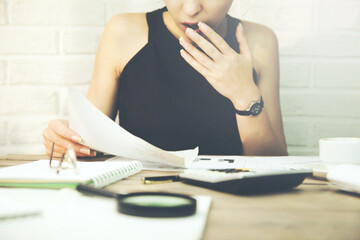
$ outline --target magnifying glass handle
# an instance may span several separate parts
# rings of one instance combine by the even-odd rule
[[[82,193],[92,195],[96,195],[111,198],[117,198],[120,194],[109,191],[102,189],[96,188],[89,185],[84,184],[80,184],[76,187],[77,191],[78,191]]]

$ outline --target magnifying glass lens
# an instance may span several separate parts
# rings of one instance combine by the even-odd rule
[[[140,193],[136,193],[128,194],[123,196],[118,199],[118,210],[123,213],[136,216],[151,217],[174,217],[189,216],[195,213],[196,209],[196,200],[188,196],[179,194],[163,193],[155,193],[144,192]]]
[[[191,204],[191,201],[188,199],[173,196],[155,195],[147,195],[143,196],[139,195],[141,196],[136,196],[126,197],[123,201],[124,203],[138,205],[138,206],[157,207],[174,207],[184,205]]]

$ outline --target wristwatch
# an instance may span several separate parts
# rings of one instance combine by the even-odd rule
[[[260,114],[264,106],[264,103],[262,97],[261,98],[259,102],[251,102],[250,106],[246,110],[242,111],[235,109],[236,114],[243,116],[256,116]]]

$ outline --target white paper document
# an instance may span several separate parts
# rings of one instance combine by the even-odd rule
[[[195,159],[198,154],[198,148],[183,151],[169,152],[154,146],[140,138],[130,133],[116,123],[93,105],[73,87],[69,87],[69,101],[70,127],[80,135],[82,139],[82,143],[92,149],[102,152],[114,155],[141,161],[147,161],[156,163],[160,163],[163,165],[181,167],[186,168]]]
[[[196,240],[201,239],[206,225],[207,218],[211,203],[211,197],[205,196],[194,196],[197,201],[197,206],[196,213],[191,216],[175,218],[153,218],[139,217],[122,214],[117,211],[117,203],[115,199],[111,199],[94,196],[86,196],[72,189],[53,190],[37,189],[0,189],[0,196],[5,196],[10,199],[14,199],[26,203],[36,203],[42,207],[42,214],[30,217],[17,218],[1,220],[0,227],[0,239],[13,240],[23,239],[32,240],[47,239],[58,240],[69,239],[104,240],[117,239],[136,240],[140,239],[159,240],[177,239]]]
[[[323,165],[318,156],[288,156],[266,157],[238,156],[210,156],[200,155],[192,162],[186,167],[189,169],[229,169],[244,168],[254,170],[294,170],[317,169],[322,168],[322,164]],[[166,166],[160,164],[149,162],[142,162],[143,170],[173,171],[181,171],[185,169],[173,167],[170,168]],[[119,157],[114,157],[106,161],[124,161],[128,159],[126,159]]]
[[[23,201],[16,199],[10,198],[3,195],[0,195],[0,221],[11,218],[25,217],[36,216],[42,213],[42,207],[36,204]]]

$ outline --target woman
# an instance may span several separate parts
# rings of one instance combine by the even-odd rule
[[[119,109],[120,125],[132,133],[157,146],[166,150],[179,150],[199,146],[199,154],[218,155],[287,155],[286,145],[282,123],[279,98],[279,71],[278,48],[276,36],[270,29],[261,25],[232,18],[227,13],[233,0],[214,1],[210,0],[164,0],[166,8],[149,13],[134,13],[115,16],[108,22],[98,48],[93,74],[87,96],[90,101],[104,113],[114,119]],[[50,154],[52,143],[55,143],[54,156],[59,158],[69,144],[73,144],[77,155],[81,157],[95,156],[96,152],[80,144],[81,137],[68,127],[68,122],[64,120],[52,120],[43,134],[47,154]]]

